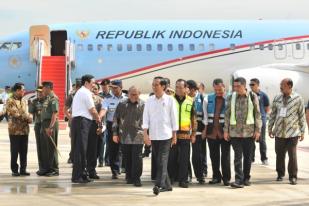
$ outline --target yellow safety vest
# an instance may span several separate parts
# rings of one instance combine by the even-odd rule
[[[253,103],[251,99],[251,95],[252,94],[248,93],[248,112],[246,121],[246,125],[250,125],[254,124],[254,107]],[[230,125],[235,125],[237,124],[236,115],[236,101],[237,93],[235,92],[233,92],[231,102],[231,110],[230,121]]]
[[[191,112],[193,108],[193,100],[191,97],[187,96],[186,97],[184,101],[183,101],[181,105],[179,104],[177,100],[175,100],[177,108],[179,120],[179,131],[186,131],[186,132],[191,130]]]

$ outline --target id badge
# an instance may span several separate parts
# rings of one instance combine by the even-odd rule
[[[287,115],[287,108],[286,107],[282,107],[280,110],[279,116],[282,117],[286,117]]]

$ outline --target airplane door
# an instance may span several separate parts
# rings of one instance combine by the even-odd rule
[[[304,42],[296,42],[298,43],[291,44],[292,48],[292,50],[293,58],[298,59],[303,59],[305,55],[305,49]]]
[[[275,42],[274,45],[274,55],[276,59],[283,59],[287,58],[287,46],[285,42],[286,41],[277,41],[279,42]]]
[[[51,56],[65,56],[66,45],[67,35],[67,31],[51,31]]]
[[[31,26],[29,30],[29,36],[30,54],[30,59],[32,62],[35,58],[37,54],[37,45],[39,40],[41,40],[43,43],[43,49],[44,47],[43,54],[45,56],[50,56],[50,47],[51,49],[50,40],[50,31],[48,26],[46,25],[34,25],[36,26]]]

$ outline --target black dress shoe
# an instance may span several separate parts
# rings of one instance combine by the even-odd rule
[[[103,167],[103,163],[99,163],[98,167]]]
[[[134,183],[133,180],[129,179],[127,181],[126,179],[126,184],[133,184]]]
[[[230,181],[228,180],[223,180],[224,187],[225,186],[230,186]]]
[[[160,191],[160,188],[157,186],[156,185],[153,189],[153,193],[156,195],[159,195]]]
[[[46,172],[38,170],[36,173],[38,176],[43,176],[47,173]]]
[[[161,187],[160,190],[160,192],[163,192],[172,191],[172,187],[168,188],[165,188]]]
[[[214,178],[208,182],[210,183],[208,184],[217,184],[221,183],[221,180]]]
[[[134,182],[134,186],[137,187],[141,187],[142,185],[141,181],[139,180],[138,180]]]
[[[55,176],[59,176],[59,172],[54,171],[50,171],[46,173],[42,176],[50,177]]]
[[[112,179],[118,179],[118,175],[117,174],[113,174],[112,177]]]
[[[20,176],[30,176],[30,173],[26,171],[21,171],[20,174]]]
[[[251,186],[251,183],[248,179],[244,181],[244,185],[247,186]]]
[[[20,173],[16,172],[12,172],[12,176],[15,177],[20,176]]]
[[[241,184],[235,182],[231,184],[231,187],[236,188],[243,188],[244,186],[245,185]]]
[[[295,178],[291,178],[290,181],[291,186],[292,185],[296,185],[297,183],[297,179]]]
[[[199,182],[197,183],[201,184],[205,184],[205,179],[204,178],[200,178],[196,180]]]
[[[77,183],[82,184],[88,183],[88,181],[83,179],[84,178],[78,178],[80,179],[72,180],[73,183]]]
[[[278,176],[276,180],[277,181],[283,181],[283,177],[279,176]]]
[[[92,174],[88,176],[90,177],[88,178],[93,179],[100,179],[100,177],[96,174]]]
[[[179,182],[179,187],[184,188],[188,188],[189,186],[190,185],[186,182]]]

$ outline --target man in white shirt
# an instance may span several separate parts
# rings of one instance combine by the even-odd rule
[[[73,163],[72,180],[73,183],[86,183],[91,181],[88,176],[86,171],[87,163],[87,150],[88,138],[92,122],[92,120],[96,120],[100,124],[100,119],[98,113],[95,108],[94,100],[93,99],[91,90],[95,82],[93,75],[84,75],[82,78],[82,86],[76,93],[73,99],[72,108],[72,136],[75,140],[74,145]]]
[[[154,95],[149,98],[146,103],[143,114],[143,118],[144,140],[146,145],[152,145],[152,153],[155,157],[157,170],[155,187],[153,188],[153,192],[156,196],[161,192],[172,191],[171,183],[168,175],[167,168],[168,163],[169,153],[171,146],[176,144],[176,132],[178,129],[178,125],[177,110],[174,98],[165,94],[165,89],[167,85],[166,80],[162,77],[155,77],[152,84]],[[149,128],[149,136],[147,132]]]

